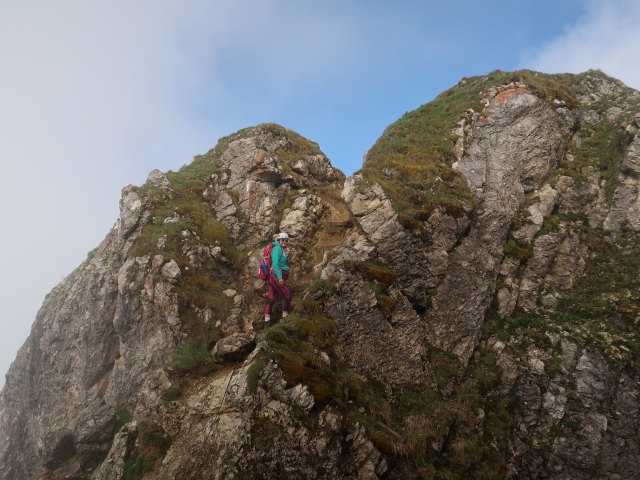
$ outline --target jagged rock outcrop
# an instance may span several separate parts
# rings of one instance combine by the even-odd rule
[[[547,75],[525,71],[465,79],[440,97],[392,124],[368,153],[361,171],[345,180],[314,143],[277,125],[260,125],[221,139],[215,148],[178,172],[151,172],[145,186],[124,188],[118,223],[86,261],[47,296],[29,337],[11,368],[0,401],[0,479],[189,479],[300,478],[371,479],[466,478],[633,479],[640,468],[640,356],[637,326],[640,316],[640,187],[640,94],[598,71],[575,75]],[[261,325],[263,284],[254,277],[265,243],[279,230],[289,231],[295,244],[290,254],[296,311],[268,330]]]
[[[49,469],[73,472],[77,475],[87,474],[99,464],[111,443],[111,433],[114,423],[113,406],[126,403],[134,398],[149,371],[167,364],[173,351],[180,342],[181,333],[175,328],[176,316],[175,295],[170,292],[167,279],[156,276],[166,260],[160,256],[126,260],[126,253],[148,215],[142,200],[130,186],[123,190],[120,219],[98,248],[92,252],[86,262],[67,277],[47,296],[34,324],[31,335],[20,351],[8,374],[3,393],[2,425],[3,439],[0,455],[0,472],[3,478],[27,478],[42,470],[47,458],[61,456],[57,452],[63,449],[65,459],[62,466],[49,462]]]
[[[255,334],[251,323],[257,314],[259,299],[245,303],[242,295],[232,295],[233,303],[225,318],[216,318],[214,309],[198,298],[183,299],[190,294],[179,288],[192,272],[213,264],[221,280],[228,278],[230,261],[218,239],[208,244],[205,229],[196,229],[184,219],[198,204],[178,204],[165,218],[159,218],[152,195],[130,186],[123,190],[120,219],[99,247],[91,253],[87,260],[48,295],[34,325],[32,334],[19,353],[6,379],[1,420],[3,440],[0,455],[0,478],[30,478],[47,472],[87,479],[109,451],[118,408],[129,408],[149,399],[142,395],[144,381],[157,369],[169,365],[175,352],[187,341],[195,327],[184,320],[185,310],[205,326],[219,328],[226,336],[216,345],[215,354],[224,358],[250,349]],[[320,197],[310,193],[314,186],[323,185],[326,199],[333,181],[339,189],[343,175],[332,167],[314,144],[277,126],[265,126],[230,139],[208,178],[201,197],[226,227],[237,246],[256,246],[277,231],[278,215],[287,196],[298,196],[283,223],[294,222],[299,246],[310,245],[324,214],[332,209]],[[177,252],[167,233],[142,248],[154,253],[139,254],[144,228],[154,221],[163,226],[178,226],[175,236],[180,240]],[[152,171],[144,188],[167,199],[185,194],[159,171]],[[312,154],[301,153],[295,165],[313,172],[313,176],[301,176],[277,161],[279,152],[298,151],[291,146],[291,138]],[[232,282],[242,286],[244,272]],[[66,457],[52,462],[48,457]],[[207,228],[215,228],[213,218]]]

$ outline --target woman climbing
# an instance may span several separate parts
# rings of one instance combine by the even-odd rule
[[[289,267],[287,264],[287,255],[285,248],[289,241],[288,233],[282,232],[277,235],[277,240],[273,242],[273,246],[271,250],[271,270],[267,282],[268,286],[267,299],[264,309],[264,313],[265,327],[270,326],[272,309],[279,296],[283,298],[282,309],[282,318],[285,318],[291,310],[292,293],[286,282],[289,275]]]

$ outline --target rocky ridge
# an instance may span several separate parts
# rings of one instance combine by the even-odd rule
[[[119,222],[86,261],[47,296],[29,337],[9,372],[0,405],[0,478],[120,479],[245,478],[634,478],[640,466],[637,272],[640,228],[640,94],[599,72],[554,76],[525,71],[465,79],[433,101],[390,126],[367,155],[362,171],[345,180],[314,143],[277,125],[260,125],[222,139],[215,148],[176,173],[152,172],[145,186],[124,188]],[[260,324],[262,284],[253,278],[264,241],[280,229],[292,232],[297,312],[267,331]]]

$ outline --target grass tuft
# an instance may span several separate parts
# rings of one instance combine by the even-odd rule
[[[200,375],[206,375],[218,369],[220,365],[212,360],[209,350],[206,345],[201,344],[187,345],[181,348],[173,357],[168,367],[184,373],[188,373]]]

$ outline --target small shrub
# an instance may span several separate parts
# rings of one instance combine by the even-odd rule
[[[448,352],[434,347],[429,348],[429,360],[436,377],[437,386],[442,389],[449,383],[450,379],[454,378],[458,374],[460,367],[460,362],[458,356],[450,352]]]
[[[376,295],[378,305],[382,311],[386,314],[390,314],[394,310],[397,305],[399,301],[395,298],[389,295],[382,293]]]
[[[259,358],[254,361],[250,366],[247,373],[247,390],[252,394],[256,394],[257,390],[259,379],[262,372],[268,361],[264,358]]]
[[[117,406],[115,409],[115,416],[114,433],[118,432],[123,426],[133,420],[133,416],[127,408],[123,406]]]
[[[205,345],[200,344],[198,345],[189,345],[182,347],[174,356],[168,367],[187,373],[200,374],[207,374],[217,369],[219,365],[212,360],[209,351]]]
[[[181,397],[183,392],[179,389],[171,387],[163,395],[163,399],[168,402],[174,401]]]
[[[561,372],[561,362],[559,358],[555,357],[552,357],[544,361],[547,374],[550,378],[554,378],[557,374]]]
[[[560,425],[562,429],[566,432],[570,432],[570,433],[575,435],[581,428],[583,424],[583,419],[577,416],[571,416],[569,417],[565,417],[561,420]]]
[[[99,247],[96,247],[88,252],[87,254],[86,261],[89,262],[91,261],[97,252],[98,248]]]
[[[319,278],[314,279],[311,284],[310,290],[311,294],[323,292],[323,294],[336,295],[339,291],[337,283],[337,279],[334,277],[326,280]]]
[[[503,250],[504,254],[510,257],[520,260],[521,262],[527,260],[533,256],[533,248],[528,244],[523,243],[514,238],[510,236],[505,244],[504,243]]]
[[[166,453],[170,446],[172,442],[170,437],[169,437],[162,431],[154,428],[149,430],[142,430],[142,442],[144,447],[153,446],[158,448],[162,453]]]
[[[354,272],[358,272],[362,274],[364,279],[368,281],[368,286],[378,295],[384,294],[394,281],[395,277],[392,271],[380,264],[372,261],[363,262],[359,261],[346,261],[344,265],[347,270]]]
[[[365,262],[360,264],[358,268],[364,276],[367,279],[378,282],[380,284],[383,291],[387,289],[391,285],[394,280],[394,274],[390,270],[383,266],[373,262]]]
[[[146,472],[151,470],[157,461],[164,456],[170,447],[172,442],[171,438],[165,434],[163,430],[158,426],[154,424],[142,421],[139,425],[139,432],[136,447],[125,463],[124,468],[124,474],[123,478],[126,480],[138,480],[143,477]]]
[[[153,466],[153,462],[150,461],[139,455],[138,453],[134,452],[126,461],[124,467],[124,480],[138,480],[142,478],[145,472],[149,471]]]

